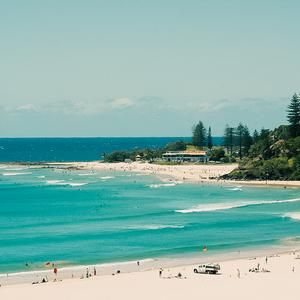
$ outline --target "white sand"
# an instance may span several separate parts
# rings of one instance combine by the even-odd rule
[[[107,300],[118,299],[143,300],[152,299],[163,300],[170,299],[174,300],[191,299],[256,299],[268,300],[299,299],[300,261],[297,257],[299,252],[269,257],[266,265],[265,257],[253,259],[244,259],[232,260],[221,263],[221,275],[210,275],[194,274],[193,269],[196,265],[191,265],[167,269],[163,270],[163,277],[159,278],[158,269],[153,270],[119,274],[114,276],[110,275],[97,276],[89,278],[64,280],[59,282],[51,282],[34,285],[28,284],[4,286],[0,287],[0,299],[11,300],[28,299],[32,300],[65,299],[103,299]],[[260,269],[264,268],[271,271],[254,273],[248,270],[256,267],[260,263]],[[174,278],[180,271],[185,279]],[[238,268],[240,272],[240,278],[238,278]]]
[[[69,163],[67,165],[84,169],[95,170],[123,171],[155,175],[161,177],[164,181],[173,180],[197,183],[215,183],[224,184],[222,183],[262,186],[300,187],[300,181],[287,181],[269,180],[265,181],[253,180],[246,181],[224,180],[219,180],[218,177],[229,173],[233,170],[238,167],[238,164],[193,164],[171,165],[162,165],[139,162],[125,163],[113,163],[91,162],[84,163]]]

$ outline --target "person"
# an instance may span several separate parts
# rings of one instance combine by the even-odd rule
[[[266,264],[268,263],[268,259],[267,255],[265,260]]]
[[[139,260],[138,262],[137,260],[137,266],[141,265],[140,264]]]
[[[86,278],[89,278],[89,269],[87,267],[86,272]]]
[[[55,266],[54,268],[54,272],[55,276],[57,276],[58,270]]]
[[[94,266],[94,273],[93,271],[95,277],[97,274],[96,268]]]
[[[159,272],[159,276],[161,279],[162,273],[162,269],[160,269]]]
[[[295,267],[293,265],[292,272],[296,271],[295,270]]]
[[[240,271],[241,270],[237,269],[237,276],[240,280]]]

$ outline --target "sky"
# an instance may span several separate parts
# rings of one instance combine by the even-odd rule
[[[250,1],[152,0],[101,1],[85,0],[2,0],[0,4],[0,137],[77,136],[190,136],[192,125],[202,120],[207,127],[211,125],[213,135],[222,135],[226,124],[234,127],[240,122],[247,124],[250,129],[272,128],[286,122],[286,108],[293,94],[300,91],[300,16],[300,1],[254,0]]]

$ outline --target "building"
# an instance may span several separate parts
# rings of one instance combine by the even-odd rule
[[[209,159],[206,151],[171,151],[164,153],[162,156],[164,161],[175,162],[203,162],[205,163],[209,161]]]

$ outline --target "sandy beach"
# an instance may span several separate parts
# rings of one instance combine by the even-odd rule
[[[262,181],[256,180],[239,181],[233,180],[223,180],[217,179],[221,176],[229,173],[233,170],[238,167],[238,164],[193,164],[171,165],[163,165],[146,163],[142,162],[122,163],[84,162],[77,162],[75,163],[63,163],[66,165],[81,169],[96,170],[117,171],[132,172],[146,174],[151,174],[157,176],[164,181],[173,181],[197,183],[204,183],[244,185],[263,186],[294,187],[300,187],[300,181],[291,181],[265,180]]]
[[[272,254],[266,256],[237,259],[221,262],[221,271],[219,275],[196,274],[193,271],[197,264],[170,268],[164,268],[160,277],[158,268],[144,270],[143,261],[138,267],[142,270],[112,275],[98,275],[89,277],[61,280],[58,271],[57,281],[53,282],[54,275],[49,275],[49,282],[37,284],[21,284],[4,286],[0,287],[0,298],[9,300],[26,299],[36,300],[45,299],[65,299],[69,298],[74,300],[83,298],[96,299],[179,299],[196,299],[200,298],[219,299],[267,299],[280,300],[285,299],[288,293],[288,299],[299,299],[298,290],[300,271],[300,256],[298,250],[286,253]],[[178,279],[178,273],[181,273],[182,277]]]

